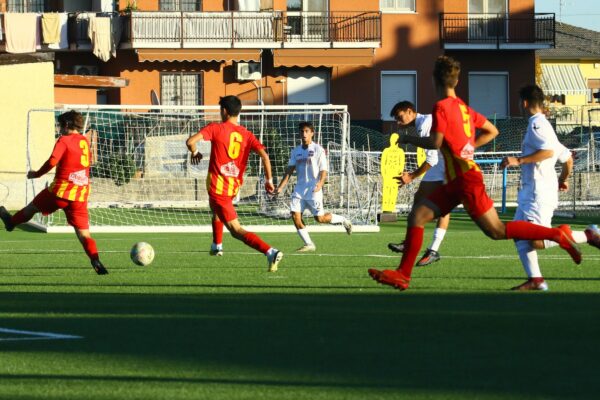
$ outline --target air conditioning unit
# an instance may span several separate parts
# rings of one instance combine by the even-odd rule
[[[78,75],[98,75],[98,66],[92,65],[75,65],[73,69],[73,74]]]
[[[252,62],[248,62],[246,63],[237,63],[236,68],[236,78],[238,81],[251,80],[257,80],[262,77],[261,72],[260,63]]]

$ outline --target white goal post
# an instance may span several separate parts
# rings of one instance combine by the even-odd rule
[[[94,232],[211,232],[211,218],[205,182],[211,143],[202,141],[197,145],[204,158],[199,166],[191,165],[185,142],[188,137],[210,122],[220,122],[219,106],[79,105],[65,105],[59,109],[32,109],[28,115],[27,147],[28,157],[36,145],[29,140],[31,132],[47,131],[57,136],[56,116],[72,108],[82,113],[85,119],[85,132],[90,138],[94,163],[91,169],[91,190],[89,199],[90,229]],[[315,141],[326,149],[329,161],[329,177],[324,189],[324,210],[344,215],[353,221],[355,231],[378,231],[377,218],[378,200],[372,177],[356,170],[355,155],[349,144],[350,118],[346,106],[330,105],[307,105],[303,106],[244,106],[239,121],[256,135],[266,147],[270,157],[276,182],[283,177],[292,148],[300,143],[298,123],[308,121],[315,126]],[[285,192],[273,199],[264,191],[264,173],[261,158],[253,154],[249,160],[242,187],[235,201],[240,221],[247,229],[259,232],[296,232],[289,215],[289,200],[296,178],[290,181]],[[46,217],[36,216],[35,225],[47,232],[73,232],[61,211]],[[27,203],[54,178],[53,171],[44,177],[27,182]],[[308,214],[304,217],[311,231],[346,232],[341,225],[316,224]],[[36,170],[41,165],[28,165]]]

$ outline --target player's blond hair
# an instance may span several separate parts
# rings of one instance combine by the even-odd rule
[[[447,88],[454,88],[458,84],[458,80],[461,68],[460,62],[459,62],[451,57],[445,56],[439,56],[436,61],[434,65],[433,77],[436,85],[440,87]]]

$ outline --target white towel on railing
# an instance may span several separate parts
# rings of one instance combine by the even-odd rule
[[[94,55],[103,61],[108,61],[111,57],[111,45],[112,41],[111,22],[110,17],[99,17],[89,16],[88,35],[92,42],[92,51]]]
[[[60,39],[58,43],[54,43],[47,45],[51,49],[63,49],[68,48],[69,44],[68,43],[68,13],[59,13],[59,21]]]
[[[227,12],[195,13],[194,12],[184,13],[184,29],[186,41],[207,42],[226,42],[231,41],[231,13]]]
[[[240,11],[259,11],[260,9],[260,0],[237,0],[237,7],[236,9]]]
[[[5,49],[7,53],[33,53],[36,51],[37,37],[39,29],[37,27],[37,14],[33,13],[5,13],[4,16],[6,43]]]

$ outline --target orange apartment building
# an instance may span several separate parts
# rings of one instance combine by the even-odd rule
[[[431,77],[433,61],[438,55],[447,54],[459,59],[463,66],[459,95],[482,113],[500,117],[518,114],[516,94],[520,85],[535,82],[535,50],[554,47],[554,14],[534,14],[534,0],[133,0],[114,3],[110,0],[0,0],[2,27],[0,53],[7,50],[6,12],[61,12],[62,46],[39,44],[36,51],[55,53],[55,103],[114,104],[216,104],[221,95],[239,95],[247,104],[347,104],[353,121],[387,132],[392,124],[389,112],[394,103],[402,99],[413,100],[421,112],[429,112],[433,104]],[[89,38],[90,24],[96,24],[96,17],[111,17],[110,38],[100,31],[94,45]],[[97,43],[112,39],[114,44],[110,53]],[[94,54],[97,50],[103,55],[104,61]],[[34,29],[42,29],[39,20]]]

